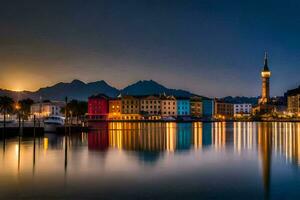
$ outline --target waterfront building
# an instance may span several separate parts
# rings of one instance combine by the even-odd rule
[[[97,94],[99,95],[94,95],[88,98],[88,117],[89,119],[98,120],[106,120],[107,118],[109,109],[108,102],[109,97],[104,94]]]
[[[109,112],[108,119],[111,120],[121,120],[122,118],[121,112],[122,106],[122,100],[119,98],[111,98],[113,99],[109,99]]]
[[[125,120],[138,120],[142,119],[142,116],[140,114],[140,97],[136,96],[123,96],[121,99],[121,105],[122,105],[121,109],[122,119]]]
[[[234,116],[234,107],[232,103],[230,103],[220,100],[216,99],[214,105],[214,117],[217,118],[223,119],[230,118]]]
[[[160,119],[161,113],[161,101],[159,97],[157,96],[151,95],[153,96],[149,96],[143,97],[140,99],[140,111],[142,115],[143,115],[145,119],[154,120]]]
[[[202,115],[204,118],[208,118],[208,119],[213,117],[214,111],[214,101],[213,99],[203,98],[202,101]]]
[[[179,97],[177,99],[177,116],[189,116],[190,114],[190,100],[189,98]]]
[[[249,116],[252,112],[252,106],[253,105],[244,103],[242,104],[234,104],[234,115],[235,117],[242,116]]]
[[[193,96],[192,98],[191,96],[190,103],[190,108],[191,116],[194,117],[198,117],[196,118],[202,117],[202,97],[197,96]]]
[[[174,96],[170,96],[162,95],[161,98],[161,116],[164,117],[177,117],[177,102],[175,97]]]
[[[300,114],[300,85],[299,87],[291,90],[288,90],[285,94],[285,95],[287,99],[287,110],[289,113],[296,114]]]
[[[62,116],[65,114],[61,113],[61,111],[62,108],[65,107],[65,102],[59,101],[49,101],[45,102],[41,102],[32,104],[30,108],[30,113],[38,118],[43,118],[55,115],[56,116]]]

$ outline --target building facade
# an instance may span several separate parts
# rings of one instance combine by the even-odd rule
[[[62,116],[65,114],[61,113],[61,111],[62,108],[65,107],[65,102],[59,101],[53,101],[51,102],[45,102],[35,103],[31,105],[30,110],[31,114],[36,116],[38,118],[43,118],[51,116]]]
[[[300,114],[300,85],[299,87],[295,89],[289,90],[285,93],[285,96],[287,100],[287,111],[292,114]]]
[[[140,113],[140,98],[135,96],[123,96],[121,99],[121,106],[122,104],[121,110],[122,116],[122,120],[138,120],[142,119],[142,117]]]
[[[97,94],[99,95],[94,95],[88,98],[88,118],[94,120],[106,120],[108,116],[109,108],[108,100],[109,100],[108,96],[107,96],[103,94]]]
[[[108,119],[111,120],[121,120],[122,118],[122,114],[121,116],[122,112],[121,113],[122,105],[122,100],[119,98],[113,98],[115,99],[110,99],[109,102],[109,112]]]
[[[198,117],[196,118],[202,117],[203,113],[202,108],[202,98],[200,97],[194,96],[196,97],[191,97],[190,102],[190,112],[192,117]]]
[[[190,109],[190,99],[188,98],[177,98],[177,116],[189,116],[191,112]]]
[[[234,107],[232,103],[230,103],[218,100],[215,100],[214,107],[214,117],[217,118],[223,119],[230,118],[234,116]]]
[[[142,97],[140,100],[140,111],[144,118],[147,119],[153,120],[160,119],[161,113],[161,101],[159,97],[157,96],[152,96],[154,95],[150,96]]]
[[[168,96],[164,95],[162,96],[161,97],[161,116],[164,117],[177,117],[177,102],[175,97],[173,96]]]
[[[234,116],[238,116],[249,115],[252,113],[252,105],[250,104],[234,104]]]
[[[203,107],[202,112],[203,114],[201,115],[205,118],[209,118],[213,117],[214,113],[214,100],[212,99],[208,99],[206,98],[202,100],[202,109]]]

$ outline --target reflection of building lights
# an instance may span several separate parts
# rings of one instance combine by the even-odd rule
[[[171,123],[166,123],[166,130],[167,146],[167,151],[174,152],[176,148],[176,123],[169,122]]]
[[[48,148],[48,138],[44,138],[44,143],[43,141],[44,146],[44,150],[47,150]]]
[[[194,148],[197,149],[201,148],[202,147],[203,139],[203,134],[202,129],[203,131],[202,124],[201,122],[196,122],[194,123],[193,124],[193,136]]]
[[[19,145],[17,143],[15,146],[15,153],[17,157],[19,153]]]

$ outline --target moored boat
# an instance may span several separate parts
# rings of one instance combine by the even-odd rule
[[[50,116],[44,119],[44,128],[45,132],[55,132],[58,127],[64,126],[65,118],[61,116]]]

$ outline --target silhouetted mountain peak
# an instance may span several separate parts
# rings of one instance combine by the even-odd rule
[[[86,84],[82,81],[77,79],[74,79],[70,84],[76,85],[74,84],[79,85],[84,85]]]
[[[116,89],[116,88],[111,86],[103,80],[87,83],[77,79],[75,79],[68,83],[60,82],[51,86],[41,88],[35,92],[17,92],[6,90],[0,90],[0,95],[4,95],[21,98],[31,98],[38,101],[41,96],[43,99],[56,100],[63,100],[67,95],[71,99],[83,100],[87,100],[89,96],[98,94],[102,93],[110,97],[116,97],[120,94],[131,95],[157,95],[161,94],[172,95],[179,97],[189,97],[193,95],[193,94],[187,91],[181,90],[171,89],[164,86],[160,84],[153,80],[141,80],[128,86],[121,90]]]
[[[122,95],[123,94],[130,95],[156,95],[164,93],[168,95],[170,95],[188,97],[192,96],[192,94],[190,92],[182,90],[170,89],[160,84],[155,81],[151,80],[141,80],[137,82],[128,86],[121,90]]]
[[[110,85],[103,80],[99,80],[101,81],[97,81],[88,83],[88,85],[99,85],[108,86]]]

